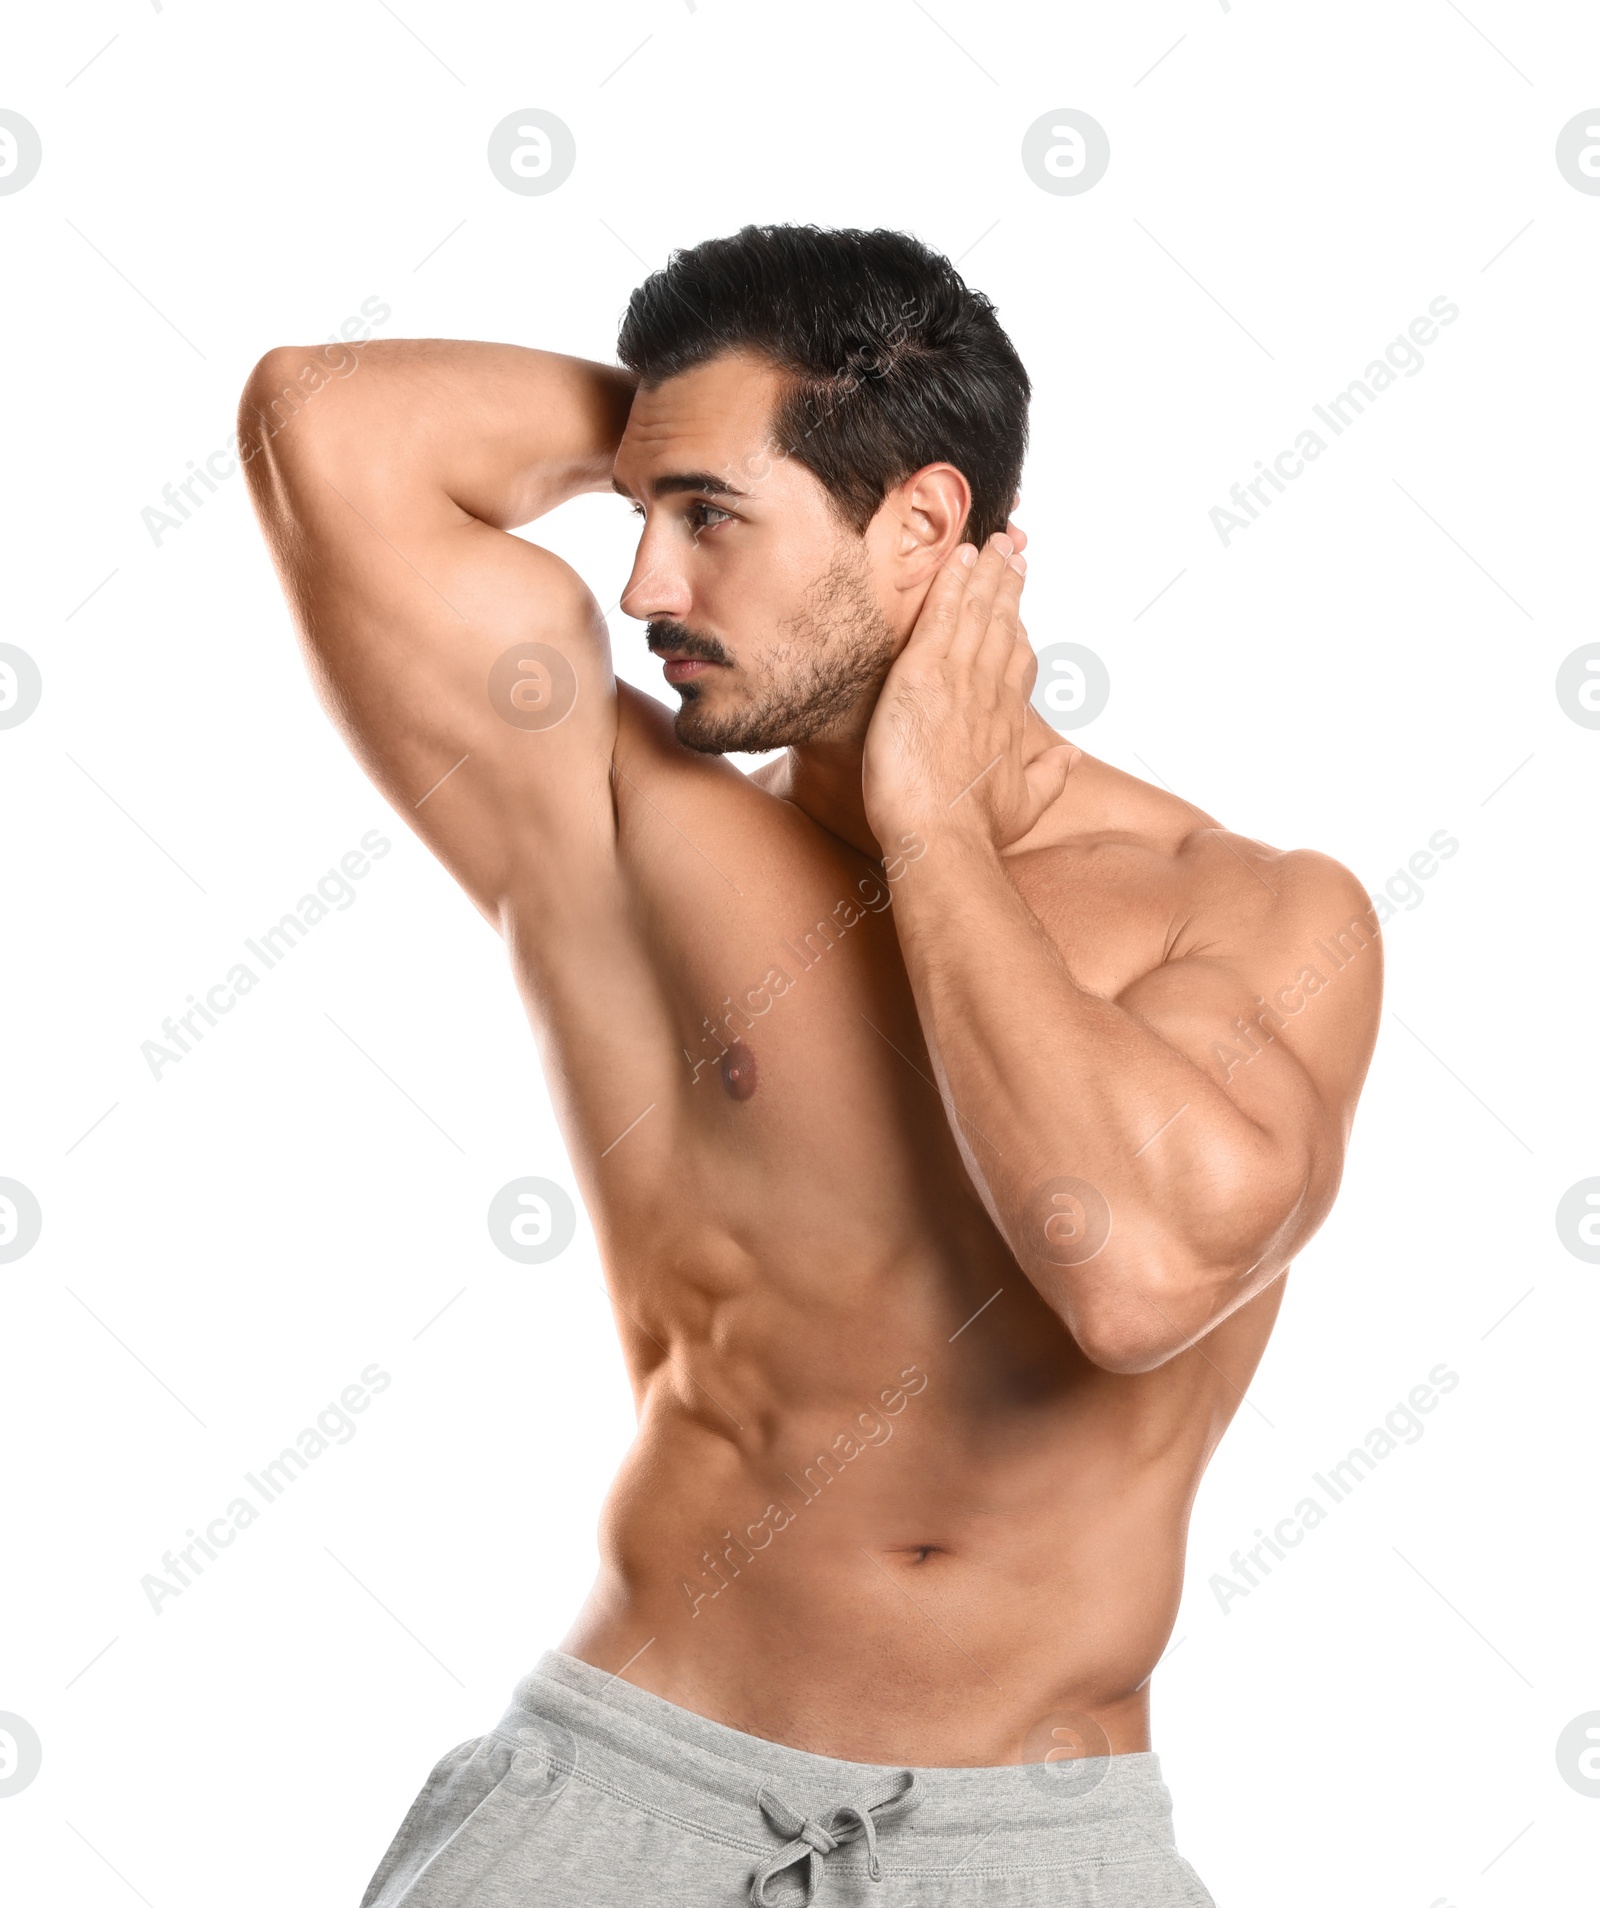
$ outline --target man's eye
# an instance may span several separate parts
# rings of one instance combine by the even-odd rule
[[[697,500],[686,506],[685,516],[697,530],[717,526],[707,518],[731,520],[732,514],[702,500]],[[630,513],[641,519],[645,518],[646,512],[641,503],[633,502],[629,505]]]

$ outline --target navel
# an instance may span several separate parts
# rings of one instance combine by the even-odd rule
[[[749,1100],[756,1091],[758,1079],[756,1058],[752,1050],[741,1040],[736,1042],[723,1054],[720,1065],[720,1080],[724,1091],[735,1103]]]
[[[913,1543],[890,1547],[888,1554],[904,1557],[911,1565],[923,1565],[932,1557],[949,1553],[949,1546],[939,1542]]]

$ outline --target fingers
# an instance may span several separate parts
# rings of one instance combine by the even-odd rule
[[[1021,627],[1020,602],[1025,580],[1024,574],[1012,566],[1014,561],[1024,561],[1020,557],[1008,560],[1003,570],[977,657],[978,666],[999,676],[1004,673],[1014,650]]]
[[[1026,560],[1014,554],[1004,533],[998,533],[988,541],[969,570],[966,590],[959,607],[948,654],[976,656],[992,634],[997,644],[1014,638]]]
[[[1012,547],[1007,533],[996,533],[981,550],[964,543],[946,558],[928,589],[913,636],[914,645],[929,656],[962,656],[970,661],[978,658],[992,636],[996,649],[996,665],[1001,668],[1015,634],[1026,561]]]
[[[955,639],[970,580],[977,566],[977,553],[970,544],[964,544],[944,559],[925,596],[909,645],[936,656],[946,655]]]

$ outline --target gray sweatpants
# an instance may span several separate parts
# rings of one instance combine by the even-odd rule
[[[492,1733],[457,1746],[433,1770],[368,1888],[361,1908],[755,1908],[1046,1908],[1214,1908],[1211,1897],[1173,1845],[1170,1798],[1153,1752],[997,1767],[899,1768],[834,1760],[763,1740],[694,1714],[563,1653],[551,1651],[518,1686],[506,1715]]]

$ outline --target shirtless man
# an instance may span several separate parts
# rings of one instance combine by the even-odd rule
[[[1064,741],[1034,712],[1016,503],[1030,385],[990,305],[935,254],[901,234],[751,227],[677,256],[632,296],[613,367],[532,349],[435,341],[270,352],[248,383],[240,427],[255,499],[322,694],[371,777],[505,938],[608,1276],[640,1429],[602,1513],[599,1578],[569,1633],[519,1686],[504,1721],[439,1763],[370,1884],[365,1908],[812,1902],[1193,1905],[1211,1900],[1176,1848],[1148,1724],[1149,1682],[1178,1610],[1188,1514],[1200,1478],[1264,1350],[1291,1259],[1329,1212],[1378,1017],[1381,954],[1367,894],[1325,855],[1272,850]],[[600,605],[565,561],[511,532],[577,494],[614,488],[643,520],[622,609],[642,622],[680,709],[615,682]],[[722,752],[786,751],[748,776]]]

